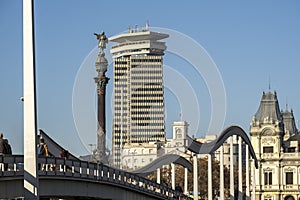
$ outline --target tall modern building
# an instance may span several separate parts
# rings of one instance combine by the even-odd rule
[[[166,34],[148,31],[148,28],[141,30],[130,30],[130,27],[127,34],[125,33],[111,37],[109,40],[116,43],[110,50],[113,56],[114,62],[114,105],[113,124],[112,143],[113,162],[116,167],[121,167],[122,159],[122,149],[125,144],[143,144],[151,142],[161,141],[165,141],[165,125],[164,102],[163,71],[163,56],[166,49],[165,42],[159,41],[169,36]]]

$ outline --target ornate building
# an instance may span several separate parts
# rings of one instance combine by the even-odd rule
[[[255,177],[252,181],[255,179],[255,184],[251,183],[255,188],[255,199],[262,200],[300,200],[300,154],[299,150],[300,138],[299,133],[296,127],[292,109],[290,112],[286,107],[285,111],[280,110],[276,92],[263,92],[262,98],[260,104],[259,109],[253,117],[250,127],[250,134],[252,138],[252,144],[259,163],[259,168],[255,170]]]

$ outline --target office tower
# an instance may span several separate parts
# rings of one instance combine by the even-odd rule
[[[112,143],[114,165],[121,168],[122,158],[121,159],[123,144],[140,144],[165,140],[164,96],[163,77],[163,56],[166,49],[165,43],[159,40],[169,37],[167,34],[149,31],[146,26],[146,29],[138,30],[132,30],[128,29],[128,33],[119,34],[108,39],[116,44],[110,50],[113,56],[114,66],[114,105],[113,126]]]

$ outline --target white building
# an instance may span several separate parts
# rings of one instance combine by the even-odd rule
[[[111,37],[109,41],[118,43],[111,47],[110,51],[113,55],[114,63],[114,107],[113,122],[112,145],[112,150],[113,162],[116,167],[120,167],[122,156],[121,158],[122,149],[129,145],[137,145],[160,141],[165,141],[165,124],[164,101],[163,72],[163,57],[166,46],[164,42],[158,41],[168,37],[167,34],[152,32],[147,29],[137,30],[128,30],[128,32]]]
[[[122,151],[122,169],[136,169],[144,166],[149,164],[157,158],[166,154],[175,154],[184,157],[188,160],[190,160],[192,155],[187,146],[190,142],[188,141],[193,140],[188,134],[188,128],[189,124],[185,121],[173,122],[173,138],[167,139],[163,142],[155,142],[135,144],[124,144]],[[229,168],[230,162],[230,143],[224,143],[223,146],[224,165]],[[205,138],[197,138],[196,141],[203,143],[208,143],[216,139],[217,139],[217,135],[210,134],[205,136]],[[233,150],[234,156],[234,164],[238,163],[238,143],[235,136],[234,138],[234,152]],[[219,151],[216,151],[214,156],[216,160],[220,160]],[[198,157],[202,158],[208,155],[200,155],[199,153]],[[242,159],[245,160],[245,158]]]
[[[157,158],[166,154],[175,154],[180,155],[189,159],[190,155],[187,150],[186,147],[188,137],[187,132],[188,134],[188,123],[184,121],[182,122],[173,122],[173,139],[168,139],[162,142],[155,142],[135,144],[127,144],[123,146],[122,153],[122,169],[136,169],[144,166],[149,164]]]
[[[259,168],[255,170],[256,177],[255,175],[256,194],[255,199],[260,200],[300,200],[300,155],[299,150],[300,140],[300,136],[295,124],[293,112],[286,109],[286,111],[280,111],[276,92],[272,93],[271,92],[265,93],[264,91],[260,104],[259,109],[253,117],[250,127],[250,133],[252,137],[252,144],[258,160]]]
[[[155,143],[152,142],[147,144],[146,143],[136,144],[125,144],[123,148],[122,155],[122,169],[137,169],[149,164],[150,163],[157,158],[159,146]]]

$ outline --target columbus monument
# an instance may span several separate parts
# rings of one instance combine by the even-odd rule
[[[98,162],[104,163],[108,163],[108,156],[106,153],[106,131],[105,124],[106,126],[105,113],[105,102],[106,90],[106,86],[109,80],[109,78],[104,74],[106,73],[108,64],[104,51],[108,42],[108,40],[104,32],[100,33],[102,34],[93,33],[95,34],[98,41],[98,45],[99,51],[98,56],[95,63],[96,70],[98,74],[94,79],[97,86],[97,104],[98,108],[97,113],[97,123],[98,121],[97,130],[97,151],[96,151],[94,159]]]

